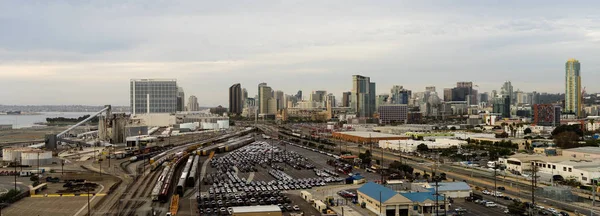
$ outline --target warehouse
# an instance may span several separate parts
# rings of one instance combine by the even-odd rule
[[[438,185],[438,191],[440,194],[450,198],[461,198],[470,197],[472,192],[471,188],[467,183],[463,182],[439,182]],[[422,187],[432,192],[435,192],[435,183],[424,183],[420,184],[415,184],[411,185],[412,189],[415,190],[414,186]]]
[[[13,162],[18,160],[22,165],[26,165],[33,166],[38,165],[38,160],[40,165],[46,165],[51,164],[53,160],[51,151],[46,151],[33,148],[26,147],[22,148],[7,148],[3,149],[3,161]]]
[[[235,216],[282,216],[282,213],[280,208],[276,205],[263,205],[261,206],[248,206],[232,207],[232,215]]]
[[[379,214],[393,216],[409,216],[409,210],[412,206],[413,202],[409,199],[403,196],[391,189],[378,184],[372,182],[368,182],[357,190],[358,196],[358,202],[366,208],[376,214]]]
[[[383,140],[379,141],[379,148],[390,149],[395,150],[403,152],[413,152],[417,151],[417,147],[421,144],[425,144],[429,149],[446,149],[452,147],[458,147],[462,145],[467,145],[467,141],[458,140],[452,139],[440,139],[435,139],[435,141],[411,140]]]
[[[336,132],[332,133],[332,136],[337,139],[341,139],[346,141],[358,143],[373,143],[378,142],[381,140],[406,140],[411,137],[398,135],[381,133],[377,132],[370,132],[348,131],[346,132]]]

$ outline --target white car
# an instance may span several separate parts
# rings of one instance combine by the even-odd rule
[[[487,207],[495,207],[498,205],[496,203],[492,202],[486,202],[485,205]]]

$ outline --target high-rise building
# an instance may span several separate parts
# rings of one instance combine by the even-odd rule
[[[489,96],[487,92],[483,92],[485,93],[480,93],[479,96],[479,102],[483,103],[487,103],[489,99]]]
[[[506,81],[501,88],[500,94],[502,95],[506,95],[510,97],[511,99],[511,104],[514,104],[516,101],[515,96],[513,91],[513,87],[510,81]]]
[[[256,102],[255,98],[246,98],[245,102],[245,106],[248,107],[254,107],[256,106]]]
[[[183,88],[179,87],[178,86],[177,99],[177,111],[185,111],[185,92],[184,94]]]
[[[445,88],[444,91],[444,101],[447,102],[453,101],[453,93],[452,88]]]
[[[533,106],[533,123],[534,125],[545,126],[555,126],[560,125],[561,108],[552,104],[536,104],[534,105]]]
[[[229,113],[237,115],[239,115],[242,113],[243,109],[242,91],[241,84],[237,83],[236,83],[229,88]]]
[[[187,109],[187,111],[199,111],[199,105],[197,97],[193,95],[191,95],[188,100]]]
[[[277,99],[273,98],[269,98],[267,102],[268,108],[267,112],[264,114],[276,114],[277,112],[277,108],[278,104],[277,103]]]
[[[322,104],[325,102],[325,98],[327,94],[327,91],[321,90],[317,90],[319,91],[313,91],[311,95],[310,96],[310,100]]]
[[[534,91],[532,93],[531,99],[531,103],[532,105],[539,104],[540,102],[539,98],[540,94],[538,92]]]
[[[272,97],[272,89],[265,83],[261,83],[262,84],[259,84],[258,94],[259,92],[258,99],[258,106],[259,114],[269,114],[271,113],[269,109],[269,101]],[[275,108],[276,106],[276,101],[275,103]],[[273,110],[274,114],[275,110]]]
[[[436,87],[434,86],[426,86],[425,91],[430,92],[436,92]]]
[[[350,103],[351,99],[350,100],[351,94],[351,92],[343,92],[342,95],[342,107],[350,107]]]
[[[409,100],[410,97],[411,99],[412,92],[409,90],[403,88],[403,86],[394,85],[391,89],[391,96],[390,94],[391,99],[390,103],[393,104],[408,104]]]
[[[326,95],[325,100],[325,105],[326,109],[328,107],[336,107],[336,103],[335,96],[332,94],[330,93]]]
[[[177,110],[177,97],[178,87],[175,79],[130,79],[130,99],[131,113],[135,115],[137,113],[175,113]]]
[[[277,111],[278,111],[284,108],[285,104],[284,102],[285,102],[284,94],[283,92],[278,90],[279,91],[275,91],[274,98],[275,98],[277,103],[276,110]]]
[[[379,110],[379,107],[383,105],[390,104],[391,104],[390,101],[392,100],[388,94],[380,94],[382,95],[378,95],[377,98],[375,108],[377,110]]]
[[[369,77],[358,75],[353,75],[353,83],[351,105],[352,108],[356,113],[358,117],[372,117],[375,105],[376,98],[375,95],[376,93],[374,88],[376,83],[371,83]]]
[[[248,97],[248,93],[246,89],[244,87],[242,90],[242,103],[244,108],[246,105],[246,100]]]
[[[565,108],[564,113],[574,113],[578,117],[582,117],[582,98],[581,85],[580,66],[580,62],[575,59],[570,59],[566,62],[565,67]]]
[[[472,82],[457,82],[457,86],[451,90],[452,94],[452,100],[449,101],[466,101],[468,105],[469,104],[477,104],[477,91],[472,88],[473,86]],[[445,91],[445,97],[446,95],[446,89]]]
[[[380,124],[402,123],[406,123],[408,111],[408,108],[406,104],[386,104],[378,107],[379,119]]]
[[[510,118],[510,106],[511,106],[510,102],[511,100],[509,96],[507,95],[502,95],[502,97],[494,98],[493,107],[493,113],[497,113],[501,115],[504,118]]]
[[[297,101],[302,101],[303,100],[302,96],[303,98],[302,92],[300,89],[295,96],[297,99]]]

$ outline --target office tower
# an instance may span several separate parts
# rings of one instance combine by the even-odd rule
[[[284,108],[284,94],[283,92],[278,90],[279,91],[275,91],[275,93],[274,97],[277,103],[276,110],[276,111],[280,110]]]
[[[241,114],[243,110],[242,95],[242,91],[241,84],[238,83],[233,85],[229,88],[229,113],[237,115]]]
[[[303,100],[302,96],[302,92],[300,89],[295,96],[297,99],[297,101],[302,101]]]
[[[406,104],[386,104],[378,107],[379,119],[379,123],[382,124],[403,123],[406,123],[408,112],[408,108]]]
[[[374,108],[376,99],[374,95],[376,90],[370,88],[375,87],[374,83],[371,83],[369,77],[358,75],[353,75],[353,83],[351,105],[352,108],[356,113],[358,117],[372,117],[372,109]]]
[[[326,109],[328,106],[332,107],[336,107],[336,103],[335,96],[332,94],[330,93],[326,95],[325,104]]]
[[[177,110],[177,95],[178,89],[176,79],[130,79],[130,105],[132,114],[141,113],[175,113]]]
[[[561,108],[552,104],[536,104],[534,105],[533,106],[533,123],[534,125],[545,126],[555,126],[560,125]]]
[[[350,107],[350,102],[351,92],[343,92],[342,95],[342,107]]]
[[[369,99],[368,114],[367,112],[369,118],[373,117],[373,114],[377,111],[375,107],[377,98],[376,93],[376,84],[373,82],[369,82]]]
[[[269,101],[272,97],[272,89],[265,83],[260,83],[259,86],[258,93],[259,91],[258,100],[258,106],[259,114],[268,114],[270,113],[269,106]],[[275,105],[276,107],[276,102]]]
[[[246,100],[248,97],[248,93],[246,89],[244,87],[242,90],[242,103],[243,107],[246,107]]]
[[[564,113],[574,113],[578,117],[582,117],[582,98],[581,85],[580,66],[580,62],[575,59],[569,59],[565,65],[565,108]]]
[[[375,106],[375,110],[379,110],[379,107],[386,104],[391,104],[390,101],[392,100],[388,94],[381,94],[383,95],[378,95],[377,98]]]
[[[185,111],[185,95],[183,89],[184,88],[178,87],[177,98],[177,111]]]
[[[482,93],[481,94],[480,92],[478,101],[482,103],[488,103],[489,97],[488,93],[486,92]]]
[[[493,105],[493,113],[497,113],[501,115],[504,118],[510,118],[510,105],[511,100],[509,96],[507,95],[502,95],[502,96],[498,98],[494,98]]]
[[[310,96],[310,101],[316,102],[322,105],[325,101],[325,96],[326,98],[327,91],[321,90],[317,91],[313,91],[311,95]]]
[[[264,114],[276,114],[277,110],[277,105],[278,107],[277,101],[276,99],[272,97],[273,98],[269,98],[267,102],[268,108],[266,113]]]
[[[540,95],[538,92],[534,91],[532,93],[531,103],[532,105],[539,104],[540,102],[540,97],[539,99]]]
[[[444,91],[444,101],[446,102],[453,101],[453,97],[452,99],[453,94],[452,90],[454,89],[451,88],[445,88]]]
[[[246,98],[245,102],[245,106],[248,107],[254,107],[256,106],[256,102],[255,98]]]
[[[199,111],[199,105],[197,97],[193,95],[191,95],[188,100],[187,109],[187,111]]]
[[[506,95],[510,97],[511,99],[511,104],[513,104],[517,101],[514,98],[513,86],[512,85],[510,81],[506,81],[501,88],[500,94],[502,95]]]
[[[410,97],[411,99],[412,94],[413,93],[409,90],[403,88],[403,86],[394,85],[391,89],[391,99],[390,103],[393,104],[408,104],[409,100]]]
[[[473,86],[472,82],[457,82],[457,86],[451,90],[452,94],[452,97],[451,95],[452,100],[450,101],[466,101],[468,105],[469,104],[475,104],[477,103],[476,98],[477,92],[473,90]],[[446,89],[445,91],[445,97],[446,95]]]

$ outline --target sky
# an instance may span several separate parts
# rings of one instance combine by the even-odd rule
[[[481,92],[499,90],[504,81],[511,80],[515,90],[564,93],[565,62],[572,57],[581,61],[582,85],[590,92],[600,92],[600,61],[600,16],[597,12],[600,1],[511,1],[456,0],[452,1],[346,0],[309,1],[233,0],[208,1],[130,0],[93,1],[89,0],[39,1],[5,0],[0,2],[0,104],[35,105],[83,104],[88,105],[129,105],[129,80],[136,78],[175,78],[188,95],[196,95],[201,106],[228,105],[228,87],[239,82],[252,96],[256,95],[258,83],[265,82],[274,89],[291,95],[302,89],[305,95],[314,90],[326,90],[339,96],[352,88],[352,75],[359,74],[370,77],[377,85],[377,93],[388,93],[393,85],[401,85],[415,92],[424,91],[426,86],[436,86],[439,94],[459,81],[473,81]]]

